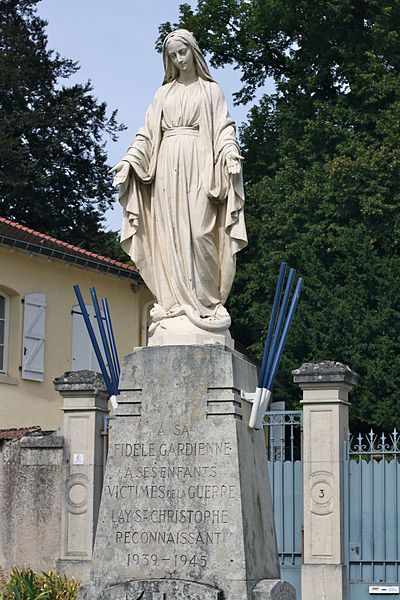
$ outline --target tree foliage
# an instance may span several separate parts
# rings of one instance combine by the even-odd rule
[[[65,81],[78,70],[77,64],[48,49],[45,30],[46,22],[37,15],[36,6],[40,0],[0,0],[0,213],[21,223],[67,241],[101,250],[104,242],[111,245],[113,234],[101,234],[103,214],[111,206],[112,196],[103,137],[108,134],[114,140],[123,127],[117,123],[115,111],[108,117],[105,103],[99,103],[92,93],[90,82],[83,84],[65,85]]]
[[[247,217],[250,245],[239,259],[238,273],[230,301],[237,338],[260,356],[280,262],[285,260],[306,278],[297,316],[289,338],[276,397],[292,403],[299,391],[291,384],[290,371],[305,361],[328,359],[343,361],[360,373],[360,382],[353,395],[352,422],[355,427],[375,426],[389,428],[399,424],[400,412],[400,252],[400,2],[394,0],[198,0],[196,10],[182,4],[180,25],[192,30],[216,67],[231,63],[241,69],[243,86],[235,100],[246,103],[269,76],[275,79],[276,92],[265,96],[252,110],[241,132],[247,189]],[[167,23],[160,27],[162,35],[174,26]]]

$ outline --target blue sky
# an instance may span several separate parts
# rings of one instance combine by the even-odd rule
[[[48,21],[47,33],[50,48],[57,50],[61,55],[79,62],[81,68],[71,81],[91,81],[94,89],[93,93],[98,99],[107,103],[109,110],[118,109],[118,119],[128,127],[116,143],[108,142],[107,147],[110,165],[117,163],[141,125],[147,108],[155,91],[161,84],[163,73],[161,56],[154,49],[160,23],[166,21],[177,22],[180,0],[43,0],[37,5],[39,15]],[[238,124],[245,120],[249,107],[233,107],[232,93],[240,89],[240,72],[230,67],[213,71],[215,78],[223,88],[232,116]],[[116,201],[114,210],[108,211],[106,229],[120,230],[121,209]]]

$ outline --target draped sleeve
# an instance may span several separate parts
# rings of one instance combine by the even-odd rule
[[[221,269],[221,301],[225,302],[229,294],[235,274],[236,266],[236,254],[247,245],[247,236],[244,218],[244,193],[242,173],[232,175],[228,173],[226,165],[227,154],[231,151],[240,152],[236,136],[235,124],[229,114],[226,101],[220,86],[214,82],[201,81],[204,90],[203,125],[203,141],[204,163],[206,167],[204,171],[204,187],[211,200],[224,203],[224,208],[221,208],[219,222],[219,242]]]
[[[147,111],[144,124],[140,129],[132,142],[122,160],[129,163],[131,167],[130,172],[125,182],[120,186],[119,195],[119,201],[123,208],[123,217],[121,231],[121,247],[135,262],[139,269],[150,290],[155,294],[154,274],[148,259],[151,254],[151,184],[155,176],[159,148],[161,141],[161,116],[163,99],[170,89],[170,83],[161,87],[156,93]]]
[[[161,138],[161,121],[162,105],[163,99],[171,86],[167,85],[159,89],[156,93],[151,104],[147,110],[144,124],[139,130],[131,144],[122,159],[130,164],[136,174],[143,183],[150,183],[154,177],[157,160],[157,156]]]

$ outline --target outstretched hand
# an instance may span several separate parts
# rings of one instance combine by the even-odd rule
[[[238,152],[232,151],[227,154],[226,159],[226,164],[228,172],[228,173],[233,174],[239,174],[241,170],[241,162],[243,158]]]
[[[116,173],[112,183],[113,187],[116,187],[120,185],[125,182],[128,176],[130,167],[129,163],[125,161],[120,161],[111,169],[110,169],[109,173]]]

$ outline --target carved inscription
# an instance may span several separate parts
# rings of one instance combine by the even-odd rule
[[[136,523],[147,522],[161,524],[165,523],[184,524],[188,523],[200,524],[204,523],[217,524],[224,524],[228,523],[227,510],[200,510],[186,509],[182,510],[164,509],[155,509],[151,510],[147,509],[141,510],[124,509],[116,511],[112,510],[112,523]]]
[[[223,440],[198,440],[186,424],[177,423],[172,426],[160,425],[144,442],[118,441],[110,446],[110,458],[116,467],[115,472],[104,485],[103,494],[107,500],[113,533],[110,543],[117,547],[130,574],[134,577],[146,567],[161,575],[166,573],[201,572],[207,565],[213,555],[221,552],[232,536],[232,522],[239,497],[239,490],[226,476],[226,468],[233,454],[231,443]]]
[[[110,498],[119,499],[139,499],[143,498],[150,499],[157,499],[174,498],[181,499],[185,498],[194,499],[217,499],[227,497],[234,499],[235,497],[236,486],[232,485],[192,485],[185,487],[177,487],[171,488],[164,485],[107,485],[106,492]]]
[[[217,456],[222,454],[228,456],[231,454],[231,446],[229,442],[218,442],[183,442],[159,443],[161,444],[151,443],[146,444],[142,443],[129,444],[131,443],[114,443],[114,450],[115,456],[128,457],[154,457],[158,455],[163,456],[171,456],[175,457],[184,456]]]

